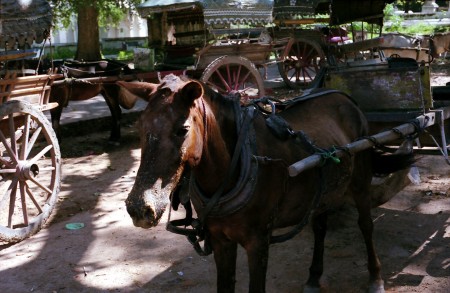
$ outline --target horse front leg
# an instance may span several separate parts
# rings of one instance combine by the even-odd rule
[[[61,142],[61,135],[60,124],[60,120],[62,113],[63,107],[60,105],[58,105],[58,106],[50,110],[50,112],[52,127],[54,131],[59,142]]]
[[[312,226],[314,234],[314,247],[312,263],[309,270],[309,277],[306,284],[305,284],[303,292],[306,293],[320,292],[320,279],[323,273],[323,269],[324,243],[325,238],[327,229],[327,221],[328,217],[326,212],[320,214],[315,216],[312,221]]]
[[[217,275],[217,293],[231,293],[235,292],[236,272],[237,245],[237,243],[228,240],[222,239],[218,239],[212,236],[211,237],[211,243],[213,250],[216,267]]]
[[[269,234],[264,232],[264,235],[259,235],[259,237],[255,237],[244,245],[248,257],[249,275],[249,292],[254,293],[260,293],[265,292],[266,278],[268,264],[269,250]]]
[[[56,86],[52,86],[49,101],[51,103],[58,103],[57,107],[50,109],[50,112],[52,127],[57,137],[58,141],[61,141],[61,135],[60,122],[64,106],[67,107],[69,98],[69,94],[67,86],[65,82],[64,84]]]
[[[115,145],[120,144],[121,134],[120,124],[121,122],[122,111],[119,104],[118,97],[119,86],[114,84],[104,84],[102,89],[101,93],[105,100],[110,110],[112,122],[111,120],[111,130],[110,135],[109,142]]]

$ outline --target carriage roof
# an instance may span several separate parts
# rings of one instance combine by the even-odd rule
[[[394,0],[248,0],[234,1],[200,0],[195,1],[189,0],[148,0],[138,7],[141,16],[146,17],[154,13],[160,13],[166,11],[173,11],[198,8],[202,9],[204,16],[204,21],[206,25],[212,25],[218,23],[251,23],[255,24],[260,23],[264,24],[272,22],[273,17],[291,18],[297,15],[326,14],[330,15],[330,25],[342,24],[358,20],[364,20],[368,22],[382,24],[383,18],[383,11],[386,4],[394,2]]]
[[[46,37],[52,26],[52,10],[50,4],[45,0],[0,0],[0,37],[3,41],[0,41],[0,48],[4,48],[5,42],[11,38],[18,39],[19,37],[32,38],[38,43],[42,42]]]

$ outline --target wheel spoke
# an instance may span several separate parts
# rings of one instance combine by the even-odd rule
[[[13,224],[12,223],[12,217],[14,213],[15,208],[16,196],[18,179],[14,177],[9,187],[8,188],[8,192],[10,196],[10,202],[9,211],[7,227],[12,228]]]
[[[34,164],[35,163],[40,159],[42,158],[44,154],[46,154],[49,150],[53,148],[53,146],[52,145],[48,145],[35,156],[30,160],[29,159],[30,164]]]
[[[32,177],[31,176],[30,180],[39,187],[43,190],[47,192],[49,194],[53,193],[52,192],[50,189],[43,185],[34,178]]]
[[[218,76],[220,80],[225,87],[225,92],[227,92],[231,90],[231,89],[228,82],[227,81],[223,76],[219,70],[217,70],[216,73]]]
[[[23,181],[19,181],[19,185],[21,200],[22,208],[23,220],[23,224],[26,226],[28,226],[28,213],[26,203],[26,195],[25,186]]]
[[[28,156],[34,145],[42,130],[42,128],[40,125],[33,133],[33,134],[28,143],[28,148],[25,154],[25,159],[29,157]]]
[[[29,187],[27,183],[25,182],[24,182],[26,187],[26,191],[28,195],[34,204],[37,209],[39,213],[42,213],[42,209],[38,202],[36,201],[35,197]]]
[[[305,60],[311,60],[314,59],[309,56],[314,56],[314,54],[313,54],[315,50],[313,47],[310,47],[309,51],[305,54],[302,56],[305,56]]]
[[[252,73],[248,72],[247,73],[243,78],[242,80],[241,78],[241,83],[243,86],[244,87],[245,87],[245,83],[248,79],[250,81],[251,74]]]
[[[11,146],[8,142],[2,131],[0,129],[0,139],[2,142],[7,151],[11,158],[17,166],[18,162],[18,159],[16,155],[16,154],[11,147]],[[12,137],[11,140],[12,141],[13,141]]]
[[[56,168],[52,166],[47,167],[39,168],[40,173],[41,172],[46,171],[54,171]]]
[[[10,137],[11,149],[13,153],[15,158],[17,158],[17,149],[15,135],[15,127],[14,118],[13,114],[9,114],[8,117],[8,121]]]
[[[235,71],[234,88],[235,91],[238,91],[240,87],[241,81],[240,83],[240,78],[242,66],[240,65],[239,65],[237,70]]]
[[[217,91],[221,93],[225,93],[227,92],[226,89],[223,88],[216,84],[211,81],[207,81],[206,84],[213,88],[217,89]]]
[[[24,115],[24,129],[22,139],[22,143],[20,151],[20,157],[18,157],[22,160],[25,160],[27,152],[28,140],[29,136],[30,122],[30,115]]]
[[[232,81],[230,69],[230,64],[226,64],[225,67],[228,79],[227,80],[227,86],[228,84],[227,88],[229,92],[230,91],[232,90],[231,84],[232,86]]]

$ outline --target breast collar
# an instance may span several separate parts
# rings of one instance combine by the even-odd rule
[[[256,140],[255,131],[253,123],[253,119],[255,115],[255,107],[251,105],[244,108],[240,108],[239,101],[235,102],[234,110],[236,119],[237,131],[239,135],[235,149],[240,149],[240,152],[233,154],[231,166],[234,160],[240,159],[240,169],[237,163],[235,168],[231,167],[229,172],[234,172],[234,169],[239,168],[240,172],[237,182],[231,190],[223,194],[217,195],[218,199],[214,199],[215,195],[208,197],[204,195],[193,175],[191,175],[190,184],[190,195],[192,203],[196,211],[200,212],[200,216],[203,220],[207,217],[224,217],[236,212],[245,206],[250,200],[254,192],[257,181],[258,162],[254,157],[256,150]]]

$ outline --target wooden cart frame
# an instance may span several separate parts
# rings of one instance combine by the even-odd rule
[[[0,78],[0,241],[13,243],[20,241],[36,233],[45,224],[57,202],[57,197],[60,189],[61,171],[61,155],[56,135],[50,123],[43,112],[58,105],[54,103],[49,103],[51,87],[54,80],[62,77],[63,75],[49,74],[22,76],[18,76],[18,71],[7,70],[6,62],[26,58],[33,53],[25,48],[35,41],[39,43],[49,38],[49,33],[52,23],[52,12],[50,4],[45,0],[36,0],[28,5],[24,5],[18,1],[7,1],[3,3],[0,12],[2,23],[0,50],[0,60],[2,67]]]

